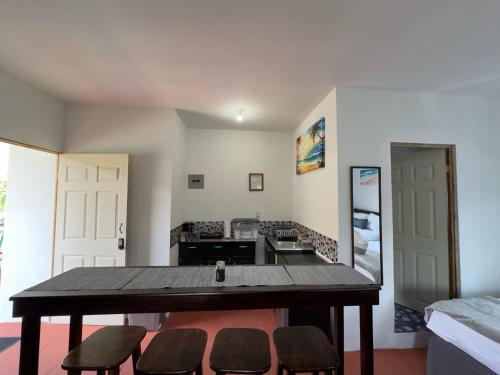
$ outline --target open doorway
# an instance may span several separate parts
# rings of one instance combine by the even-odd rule
[[[458,254],[454,151],[454,145],[441,145],[393,143],[391,147],[394,253],[395,328],[395,332],[417,332],[426,330],[424,319],[424,308],[437,300],[456,298],[459,292],[458,277]]]
[[[51,275],[53,242],[55,201],[58,155],[55,153],[0,141],[0,239],[1,243],[0,280],[0,322],[12,321],[12,307],[9,297],[31,286],[47,279]]]
[[[5,221],[5,210],[7,194],[7,179],[9,156],[9,144],[0,142],[0,284],[2,276],[1,274],[2,264],[3,246],[5,231],[4,232]]]

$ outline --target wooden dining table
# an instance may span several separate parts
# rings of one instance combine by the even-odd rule
[[[344,369],[344,306],[360,306],[360,358],[362,375],[372,375],[374,371],[373,352],[373,305],[378,305],[380,287],[350,267],[340,264],[310,264],[306,265],[263,265],[227,266],[225,282],[215,281],[215,268],[210,266],[170,267],[120,267],[78,268],[68,271],[11,297],[13,304],[13,317],[22,317],[21,349],[20,354],[19,375],[38,374],[41,316],[70,316],[68,351],[79,345],[82,339],[82,324],[84,315],[229,310],[305,307],[333,307],[333,343],[341,359],[341,364],[337,374],[343,375]]]

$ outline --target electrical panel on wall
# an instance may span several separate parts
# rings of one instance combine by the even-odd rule
[[[188,175],[188,189],[204,189],[204,175],[200,174],[192,174]]]

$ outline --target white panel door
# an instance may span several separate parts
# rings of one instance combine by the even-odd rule
[[[126,256],[126,249],[119,246],[120,238],[126,244],[127,195],[128,189],[128,155],[120,154],[65,154],[60,156],[58,178],[58,187],[56,221],[56,230],[53,275],[57,275],[76,267],[104,267],[125,266]],[[107,316],[89,316],[84,318],[84,322],[88,324],[123,324],[123,315],[109,315]],[[52,321],[66,321],[54,317]]]
[[[394,156],[392,160],[393,227],[394,239],[395,299],[397,303],[422,311],[424,307],[437,300],[449,298],[448,230],[448,199],[445,150],[437,149],[428,151],[422,151]]]

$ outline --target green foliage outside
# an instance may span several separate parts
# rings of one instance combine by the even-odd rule
[[[0,214],[3,214],[5,211],[6,196],[7,188],[7,181],[3,180],[4,181],[0,181]]]

